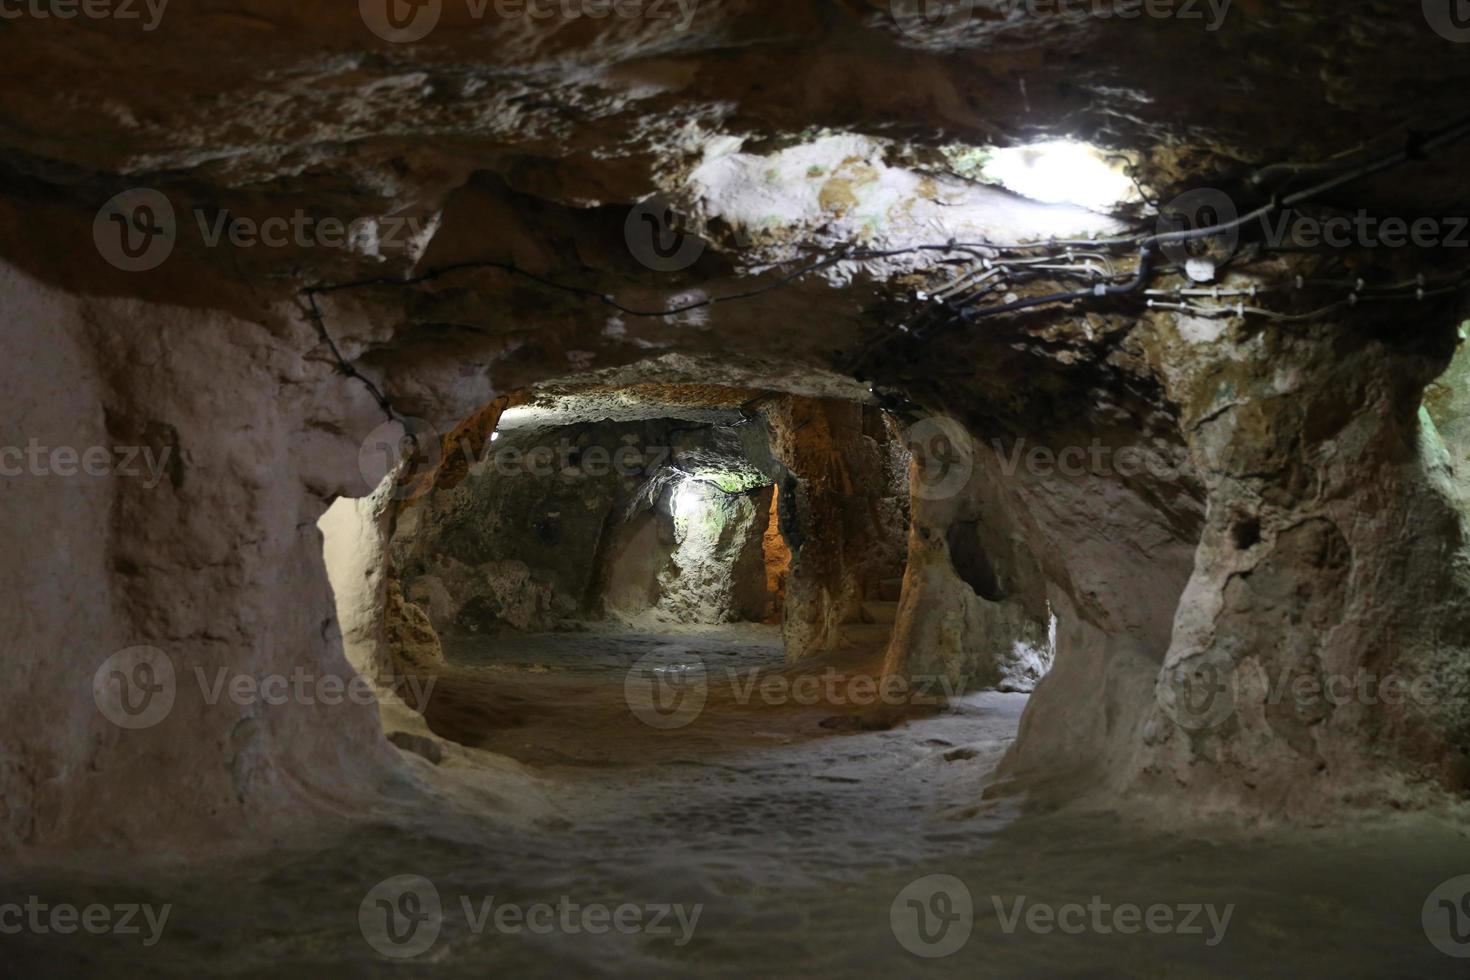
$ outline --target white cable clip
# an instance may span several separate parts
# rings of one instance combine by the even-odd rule
[[[1103,297],[1107,296],[1107,286],[1104,284],[1098,284],[1094,286],[1094,295],[1098,297]]]
[[[1238,300],[1236,306],[1236,315],[1243,318],[1245,314],[1244,305],[1243,301]]]
[[[1300,290],[1304,288],[1304,277],[1299,273],[1295,278],[1295,289]]]
[[[1355,292],[1359,293],[1363,290],[1365,286],[1365,281],[1361,278],[1356,279]]]
[[[1348,296],[1347,302],[1350,307],[1355,307],[1358,302],[1358,293],[1353,293]]]

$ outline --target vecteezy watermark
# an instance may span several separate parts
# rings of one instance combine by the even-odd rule
[[[287,215],[256,217],[232,215],[226,208],[211,212],[196,207],[191,214],[201,243],[206,248],[232,247],[238,249],[268,248],[333,249],[375,253],[410,250],[429,228],[427,220],[416,216],[390,215],[344,219],[333,216],[320,217],[298,209]],[[171,255],[182,233],[174,207],[165,194],[150,188],[134,188],[117,194],[103,205],[94,219],[93,238],[99,254],[113,266],[129,273],[157,269]]]
[[[1191,278],[1201,281],[1208,281],[1214,278],[1214,269],[1233,256],[1239,244],[1240,234],[1236,221],[1239,213],[1232,198],[1222,191],[1211,188],[1198,188],[1184,193],[1162,208],[1157,223],[1157,233],[1164,238],[1160,249],[1170,261],[1186,268]],[[1209,234],[1194,234],[1213,229]]]
[[[1200,656],[1186,659],[1165,667],[1158,681],[1155,690],[1157,702],[1167,716],[1186,731],[1198,732],[1214,728],[1225,723],[1235,713],[1235,673],[1233,660],[1225,653],[1213,649]]]
[[[1324,716],[1341,707],[1352,705],[1368,706],[1431,705],[1442,701],[1443,693],[1435,678],[1426,674],[1411,678],[1392,673],[1381,674],[1362,667],[1350,674],[1295,669],[1284,664],[1269,681],[1264,702],[1268,706],[1291,704],[1299,715]],[[1156,696],[1163,712],[1181,727],[1194,733],[1220,727],[1236,713],[1238,693],[1235,664],[1228,654],[1213,649],[1200,656],[1186,659],[1165,668],[1156,686]]]
[[[1056,904],[1030,901],[1026,895],[1008,897],[993,895],[989,897],[1003,933],[1011,936],[1021,929],[1039,935],[1060,934],[1135,935],[1140,934],[1198,936],[1212,949],[1223,941],[1236,908],[1233,903],[1221,907],[1211,903],[1150,904],[1145,906],[1127,902],[1113,903],[1096,894],[1087,901]],[[957,953],[968,941],[974,925],[974,903],[966,883],[949,874],[932,874],[912,881],[897,894],[890,906],[890,927],[899,944],[918,957],[939,958]]]
[[[0,477],[15,477],[26,476],[66,478],[80,476],[97,477],[114,476],[128,478],[145,478],[144,487],[153,490],[163,480],[172,452],[172,446],[164,446],[159,450],[145,446],[46,446],[33,436],[25,446],[0,446]]]
[[[166,718],[172,708],[176,694],[176,680],[171,659],[159,649],[144,644],[120,650],[108,657],[95,672],[92,685],[94,700],[99,710],[109,721],[124,729],[142,729],[152,727]]]
[[[368,488],[377,488],[391,473],[395,480],[392,492],[393,499],[406,499],[416,491],[422,478],[436,471],[442,457],[442,440],[434,426],[425,420],[412,417],[401,417],[381,424],[371,431],[359,447],[359,470]]]
[[[506,20],[529,20],[537,23],[553,20],[569,21],[584,18],[595,21],[609,18],[671,22],[675,31],[684,32],[690,27],[700,0],[463,0],[467,16],[478,21],[491,16]],[[410,43],[424,39],[434,30],[444,13],[445,0],[359,0],[359,12],[364,23],[375,35],[391,43]]]
[[[1425,17],[1431,28],[1443,38],[1458,43],[1470,43],[1470,3],[1465,0],[1421,0]]]
[[[1470,248],[1470,216],[1401,218],[1392,216],[1380,218],[1362,210],[1353,215],[1322,217],[1295,215],[1287,209],[1274,219],[1264,218],[1266,242],[1274,247],[1288,244],[1309,248],[1324,246],[1332,248],[1440,248],[1461,249]]]
[[[1332,248],[1379,248],[1470,249],[1470,216],[1379,217],[1361,209],[1354,214],[1320,216],[1301,214],[1287,208],[1259,218],[1261,238],[1269,247]],[[1229,194],[1215,188],[1199,188],[1184,193],[1161,208],[1156,229],[1162,239],[1160,249],[1169,260],[1186,268],[1192,278],[1209,282],[1216,268],[1236,253],[1246,224],[1240,221],[1240,210]]]
[[[947,416],[937,415],[920,420],[909,427],[904,434],[904,442],[912,454],[915,466],[910,481],[910,491],[913,496],[928,500],[947,499],[962,491],[968,483],[974,468],[974,444],[963,424]]]
[[[848,674],[833,667],[791,675],[752,668],[743,670],[724,667],[724,680],[733,701],[743,706],[756,702],[769,707],[794,706],[865,706],[943,705],[956,697],[966,688],[965,680],[941,675],[894,675]],[[637,659],[624,678],[625,701],[634,715],[652,727],[663,729],[683,728],[697,719],[708,701],[711,674],[701,657],[689,653],[677,663],[669,663],[667,655],[649,654]]]
[[[94,220],[93,229],[94,243],[100,255],[110,264],[125,272],[149,271],[161,265],[172,252],[178,236],[176,216],[171,202],[162,193],[150,188],[133,188],[115,195],[100,208]]]
[[[1113,447],[1094,437],[1085,445],[1078,443],[1056,446],[1029,443],[1025,437],[1018,437],[1008,444],[1000,438],[989,440],[996,464],[1003,475],[1010,478],[1022,471],[1040,478],[1098,476],[1118,476],[1126,478],[1147,474],[1159,480],[1173,481],[1190,472],[1190,455],[1181,447],[1148,444]],[[925,499],[946,499],[964,490],[975,468],[976,441],[959,421],[946,416],[934,416],[915,423],[906,431],[904,440],[916,464],[910,480],[911,494]]]
[[[1000,0],[1000,3],[986,3],[985,15],[992,19],[1001,14],[1008,21],[1043,17],[1108,20],[1170,19],[1184,21],[1201,21],[1207,32],[1217,32],[1224,24],[1234,0]],[[919,39],[950,32],[967,24],[976,13],[977,0],[890,0],[890,12],[899,29],[907,35]]]
[[[624,685],[625,702],[636,717],[651,727],[664,730],[682,728],[693,722],[701,713],[707,700],[709,687],[706,666],[701,658],[691,654],[681,662],[672,664],[659,654],[648,654],[636,660],[625,676]]]
[[[24,903],[14,902],[0,903],[0,935],[37,934],[73,935],[79,931],[94,935],[142,936],[142,946],[154,947],[161,938],[172,909],[171,903],[155,907],[148,903],[122,903],[111,905],[96,903],[79,906],[69,903],[48,903],[31,894]]]
[[[966,884],[956,876],[945,874],[931,874],[910,882],[893,899],[889,912],[891,931],[901,946],[914,955],[928,959],[950,956],[964,947],[970,938],[974,923],[973,899]]]
[[[1058,447],[1027,444],[1027,440],[1023,436],[1013,441],[1008,449],[1000,438],[991,442],[1001,473],[1010,478],[1023,469],[1030,475],[1045,478],[1056,476],[1074,477],[1115,475],[1126,478],[1146,474],[1160,480],[1173,481],[1186,472],[1187,457],[1180,453],[1166,453],[1155,447],[1134,445],[1111,447],[1094,437],[1088,445],[1074,444]]]
[[[1432,945],[1445,955],[1457,958],[1470,958],[1470,873],[1448,879],[1433,889],[1424,902],[1421,912],[1421,921],[1426,936]]]
[[[892,674],[876,677],[870,674],[849,674],[830,666],[818,673],[799,673],[794,676],[751,669],[740,671],[726,667],[726,679],[735,702],[744,706],[755,701],[767,706],[799,705],[860,706],[942,705],[958,696],[966,687],[964,677],[957,680],[945,675],[904,675]]]
[[[226,243],[235,248],[245,249],[258,247],[283,248],[373,249],[379,251],[409,248],[430,226],[424,218],[408,215],[362,216],[347,220],[333,216],[319,217],[298,209],[288,215],[278,215],[259,218],[233,215],[223,208],[208,216],[204,209],[195,209],[193,213],[200,238],[206,247],[215,248]]]
[[[406,675],[388,680],[381,691],[362,675],[316,674],[298,665],[288,674],[275,673],[260,675],[242,674],[221,666],[210,672],[197,665],[192,669],[203,703],[213,706],[226,701],[239,706],[291,704],[337,706],[345,703],[366,706],[397,701],[401,693],[407,704],[421,708],[431,694],[437,678]],[[152,727],[163,721],[173,709],[178,693],[177,673],[171,657],[155,647],[139,645],[116,652],[101,664],[93,676],[93,698],[102,715],[121,728],[136,730]]]
[[[594,444],[580,447],[564,436],[556,445],[487,447],[478,459],[466,456],[479,471],[491,470],[502,476],[525,475],[542,478],[560,475],[568,478],[601,477],[614,474],[624,477],[649,476],[672,463],[673,447],[657,445],[639,445],[636,436],[626,436],[621,444],[612,448]],[[461,452],[467,452],[467,447],[463,443],[458,447]]]
[[[495,896],[460,894],[456,905],[470,933],[479,936],[490,930],[503,935],[603,934],[640,935],[671,939],[673,946],[682,947],[691,942],[703,909],[703,903],[623,903],[613,906],[600,903],[578,903],[565,894],[552,901],[521,903],[498,901]],[[436,885],[420,875],[400,875],[383,880],[368,891],[359,906],[358,921],[363,938],[378,954],[404,960],[424,954],[435,944],[445,924],[446,910]]]
[[[142,21],[146,17],[141,29],[146,32],[154,31],[160,24],[169,0],[0,0],[0,20],[45,19],[72,20],[78,17],[94,20]]]
[[[1085,904],[1078,902],[1056,904],[1029,901],[1023,894],[1008,900],[992,894],[991,900],[1003,932],[1010,935],[1023,928],[1030,933],[1045,935],[1059,932],[1064,934],[1133,935],[1139,934],[1201,936],[1206,947],[1215,947],[1223,941],[1236,907],[1234,902],[1221,907],[1212,903],[1150,904],[1144,907],[1134,903],[1113,903],[1096,894]]]
[[[664,195],[656,195],[631,207],[625,222],[624,229],[625,241],[631,254],[644,266],[658,272],[680,271],[693,265],[705,251],[705,241],[685,228],[685,221]]]
[[[627,478],[648,477],[673,464],[674,450],[672,446],[640,444],[637,435],[624,435],[618,445],[581,445],[564,436],[553,443],[496,445],[493,440],[486,440],[478,452],[467,436],[446,445],[430,422],[417,418],[405,417],[377,425],[359,447],[359,469],[368,489],[378,486],[387,475],[396,473],[393,494],[400,500],[412,495],[419,487],[422,478],[434,472],[442,460],[460,459],[473,479],[493,473],[503,477],[527,476],[539,479],[558,477],[570,480],[616,475]]]

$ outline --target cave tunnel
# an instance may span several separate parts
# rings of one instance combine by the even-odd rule
[[[1458,4],[957,0],[360,0],[355,4],[0,0],[0,391],[0,584],[0,977],[1462,977],[1470,954],[1470,204],[1470,32]]]
[[[1054,653],[1045,622],[1000,594],[973,520],[950,526],[951,556],[923,591],[971,617],[970,631],[927,653],[964,669],[925,675],[888,668],[885,661],[895,633],[916,628],[900,615],[909,547],[911,448],[895,415],[855,397],[814,397],[708,384],[642,384],[618,387],[581,378],[500,398],[442,437],[421,420],[388,428],[386,474],[368,497],[339,499],[319,522],[347,659],[382,689],[431,689],[412,716],[385,716],[388,738],[443,756],[427,735],[533,762],[590,766],[692,752],[728,753],[762,726],[756,745],[784,727],[787,740],[839,731],[890,730],[910,715],[932,715],[951,698],[984,690],[1023,694],[1045,673]],[[686,729],[676,741],[657,736],[674,728]],[[1011,697],[1012,718],[1024,698]]]

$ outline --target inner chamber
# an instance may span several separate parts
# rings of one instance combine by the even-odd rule
[[[695,384],[565,385],[531,388],[496,400],[449,432],[409,431],[408,452],[368,499],[340,499],[320,522],[349,660],[385,691],[384,728],[399,746],[440,758],[438,739],[548,765],[727,751],[749,744],[753,730],[775,728],[787,737],[816,738],[853,730],[885,730],[916,714],[930,715],[977,689],[1027,692],[1051,662],[1047,628],[1007,599],[1003,575],[1016,575],[987,553],[984,517],[960,511],[924,538],[941,542],[943,590],[995,611],[993,621],[965,636],[962,621],[949,646],[972,644],[981,634],[1027,656],[999,672],[986,651],[932,653],[940,668],[928,673],[908,663],[901,606],[912,526],[911,471],[921,482],[960,466],[941,434],[927,443],[878,405],[747,388]],[[908,628],[929,631],[933,585],[928,602]]]

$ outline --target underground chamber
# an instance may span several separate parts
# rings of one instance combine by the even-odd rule
[[[0,211],[6,419],[0,430],[4,688],[0,702],[0,975],[483,976],[1319,975],[1457,976],[1469,951],[1466,424],[1464,27],[1449,7],[1103,4],[1064,12],[990,3],[363,3],[327,10],[262,0],[247,9],[38,1],[3,8]]]

